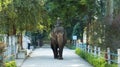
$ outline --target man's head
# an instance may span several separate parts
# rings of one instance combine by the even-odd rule
[[[59,16],[57,19],[57,24],[62,24],[62,22]]]

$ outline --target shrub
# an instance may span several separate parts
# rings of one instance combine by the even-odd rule
[[[16,62],[15,61],[12,61],[5,63],[5,67],[17,67]]]
[[[118,67],[118,65],[116,64],[106,64],[105,67]]]
[[[76,55],[77,54],[81,57],[86,60],[95,67],[117,67],[117,64],[108,64],[105,60],[104,58],[95,56],[92,54],[88,53],[84,51],[79,48],[76,48],[75,53],[76,51]]]

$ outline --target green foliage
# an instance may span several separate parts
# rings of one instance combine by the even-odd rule
[[[117,50],[120,46],[118,44],[120,43],[119,26],[120,9],[119,8],[120,1],[118,0],[113,1],[113,4],[115,6],[114,8],[110,6],[112,6],[112,5],[112,1],[108,0],[104,1],[106,0],[97,0],[93,2],[92,2],[94,0],[90,1],[87,2],[89,2],[88,6],[89,4],[89,9],[91,12],[92,15],[89,15],[88,13],[89,24],[87,24],[87,39],[89,44],[93,45],[97,45],[102,47],[103,48],[109,47],[112,49],[110,50],[116,52],[116,48]],[[110,13],[110,10],[113,10],[113,17],[111,14],[108,13]],[[90,3],[94,3],[95,6],[93,7],[93,4],[90,5]],[[109,2],[111,3],[110,5],[108,5],[106,4]],[[90,17],[94,19],[92,19],[90,21]],[[110,22],[112,22],[112,24],[110,26]],[[110,14],[108,16],[105,16],[108,14]],[[110,15],[112,16],[110,19],[110,16],[109,16]],[[112,18],[114,20],[112,21],[111,18]],[[90,10],[91,9],[92,7],[92,10]]]
[[[104,28],[105,30],[105,28],[103,24],[98,21],[92,21],[92,22],[89,27],[89,44],[94,45],[100,46],[104,48],[106,48],[104,44],[104,43],[105,39],[104,41],[105,36],[104,38],[105,32]]]
[[[118,8],[120,8],[119,3],[120,5],[120,0],[115,0],[114,3],[115,8],[114,6],[114,10],[113,14],[114,12],[114,17],[120,13],[120,9]]]
[[[107,5],[108,9],[107,7],[108,10],[111,9],[109,10],[113,9],[113,13],[110,13],[110,11],[107,11],[107,15],[108,13],[109,15],[106,16],[105,21],[106,25],[105,32],[106,30],[105,37],[106,37],[105,40],[105,44],[106,46],[111,48],[111,51],[116,52],[117,50],[115,49],[119,49],[120,45],[119,46],[120,40],[120,33],[119,35],[120,31],[120,21],[119,23],[120,17],[120,11],[119,7],[120,9],[119,3],[120,5],[120,0],[116,0],[112,2],[113,1],[107,0],[112,4],[110,5]],[[113,17],[109,17],[110,14],[114,14],[111,16]],[[114,7],[110,7],[112,6],[111,5],[116,6]],[[112,19],[114,20],[111,20]],[[112,23],[109,23],[110,22]]]
[[[15,61],[12,61],[5,63],[5,67],[17,67],[16,62]]]
[[[86,5],[87,4],[87,0],[80,0],[80,2],[82,5]]]
[[[84,29],[83,31],[84,27],[84,23],[82,22],[78,22],[73,28],[72,36],[73,35],[77,35],[77,38],[82,40],[83,39],[83,35]]]
[[[66,1],[60,0],[55,0],[57,1],[53,0],[47,0],[46,5],[45,3],[45,7],[51,19],[51,26],[54,26],[55,21],[56,23],[56,18],[59,17],[62,19],[63,23],[63,25],[66,29],[68,35],[67,36],[70,40],[72,35],[71,31],[73,31],[73,28],[75,24],[79,21],[78,19],[82,20],[79,18],[84,16],[86,16],[82,14],[86,14],[85,13],[87,9],[86,4],[87,6],[87,4],[86,0],[79,0],[81,1],[77,0],[64,0]]]
[[[22,31],[25,30],[29,31],[27,30],[31,31],[36,30],[37,28],[37,30],[41,29],[40,23],[43,22],[42,19],[42,14],[41,16],[42,12],[44,15],[43,10],[43,9],[41,5],[41,1],[39,0],[17,0],[13,1],[16,2],[14,4],[17,11],[17,15],[19,16],[17,19],[18,24],[17,25],[18,29]]]
[[[47,25],[48,26],[49,26],[49,22],[48,25],[47,22],[49,21],[45,19],[48,19],[47,13],[46,12],[43,6],[44,6],[44,0],[1,0],[0,3],[0,15],[1,13],[0,17],[1,21],[0,19],[0,30],[1,30],[0,32],[6,33],[15,31],[15,32],[17,31],[18,33],[25,30],[33,31],[40,30],[40,31],[44,29],[45,31],[47,27],[46,28],[46,23]]]
[[[106,64],[105,67],[118,67],[118,65],[116,64]]]
[[[117,67],[117,64],[107,64],[107,63],[104,58],[95,56],[92,54],[88,53],[84,51],[79,48],[76,48],[75,53],[76,51],[76,55],[77,54],[81,57],[86,60],[95,67]]]
[[[74,26],[72,35],[77,35],[79,39],[80,35],[79,29],[80,27],[80,23],[78,23]]]
[[[74,50],[74,49],[77,47],[72,44],[66,44],[65,46],[70,49]]]

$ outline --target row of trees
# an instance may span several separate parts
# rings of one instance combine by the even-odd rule
[[[109,46],[113,47],[113,45],[117,45],[113,50],[117,48],[120,41],[119,40],[119,17],[119,5],[120,1],[118,0],[112,1],[114,0],[104,0],[106,1],[100,0],[0,0],[0,33],[4,33],[10,35],[18,33],[22,33],[24,31],[29,31],[34,32],[40,30],[38,31],[43,31],[43,30],[47,31],[48,34],[51,29],[52,29],[56,21],[57,17],[59,17],[62,19],[63,25],[66,28],[68,36],[68,39],[72,39],[72,35],[77,35],[82,41],[83,39],[83,34],[86,30],[87,39],[87,43],[90,44],[92,44],[100,46],[104,46],[109,47]]]
[[[88,41],[89,43],[95,45],[93,44],[100,46],[104,47],[103,48],[109,47],[113,50],[111,51],[116,51],[116,48],[117,50],[120,46],[119,45],[120,41],[119,28],[119,18],[120,20],[119,16],[120,18],[119,11],[119,6],[118,6],[120,2],[120,1],[116,0],[116,1],[111,0],[107,0],[105,1],[99,0],[98,3],[99,4],[97,8],[98,8],[100,12],[99,13],[94,15],[95,16],[97,16],[97,19],[92,20],[92,23],[90,23],[88,34],[89,41]]]
[[[38,32],[42,33],[45,31],[43,30],[48,30],[49,25],[49,21],[47,20],[48,16],[43,6],[44,6],[44,4],[43,0],[0,0],[0,34],[7,34],[9,36],[14,35],[18,35],[19,43],[21,47],[18,47],[22,49],[23,45],[22,47],[22,34],[25,32],[29,32],[33,33],[33,34]]]
[[[83,37],[83,32],[87,31],[86,32],[87,38],[87,42],[88,44],[100,46],[104,48],[108,47],[112,47],[111,49],[115,51],[119,46],[120,41],[119,28],[119,5],[120,1],[118,0],[115,1],[111,0],[90,0],[59,0],[53,1],[55,0],[47,0],[46,5],[46,9],[48,13],[52,20],[53,21],[55,22],[57,16],[61,17],[64,23],[63,23],[65,27],[67,30],[68,36],[70,40],[72,36],[73,35],[77,35],[82,41]],[[72,30],[73,32],[73,33],[71,32]]]
[[[62,0],[55,0],[57,1],[51,0],[47,0],[46,5],[46,9],[48,13],[52,20],[53,21],[55,22],[56,18],[57,16],[58,18],[58,16],[62,18],[64,27],[67,29],[67,34],[71,36],[68,36],[69,39],[73,38],[72,37],[72,35],[77,35],[79,39],[80,38],[82,41],[83,37],[83,33],[85,30],[84,31],[85,27],[87,32],[88,32],[87,35],[88,37],[86,38],[89,38],[89,33],[88,31],[90,30],[89,26],[90,28],[90,25],[95,18],[96,16],[96,18],[101,17],[105,15],[105,9],[104,5],[105,7],[104,1],[98,0],[91,0],[93,1],[85,0],[64,0],[66,1]]]
[[[19,35],[18,38],[19,36],[18,40],[19,38],[19,43],[21,47],[18,47],[18,49],[21,48],[20,50],[21,50],[23,46],[22,45],[22,35],[24,31],[37,32],[39,31],[42,32],[47,29],[47,26],[49,27],[49,25],[47,25],[46,24],[48,20],[46,20],[47,16],[46,11],[45,12],[43,5],[44,7],[44,3],[43,0],[0,0],[0,37],[2,33],[3,34],[7,34],[9,36]],[[7,45],[6,49],[7,47],[6,53],[9,53],[6,55],[10,55],[9,56],[6,57],[8,58],[7,60],[5,56],[5,58],[6,60],[4,61],[10,61],[11,57],[12,59],[13,57],[14,51],[16,54],[17,50],[15,52],[14,48],[17,48],[14,46],[20,46],[15,43],[15,44],[12,43],[16,41],[13,41],[11,44],[10,40],[11,41],[13,40],[11,39],[16,40],[12,38],[14,37],[8,37],[7,39],[7,43],[6,47]],[[0,61],[0,67],[4,67],[3,64],[4,57],[3,56],[3,51],[2,44],[0,44],[0,58],[1,56]],[[9,51],[9,52],[7,51],[8,49]],[[13,54],[11,55],[9,54]],[[10,46],[7,46],[8,45]]]
[[[81,30],[78,29],[80,33],[78,35],[79,38],[82,38],[83,31],[84,27],[85,26],[87,22],[83,22],[83,20],[86,20],[86,15],[90,14],[88,13],[89,9],[88,5],[89,7],[88,3],[91,4],[92,2],[84,0],[55,0],[57,1],[51,0],[47,0],[46,5],[47,6],[45,6],[48,13],[51,18],[52,22],[53,25],[54,23],[55,22],[57,17],[60,17],[62,19],[63,25],[66,29],[67,31],[68,36],[69,34],[68,38],[71,39],[72,37],[72,35],[76,35],[77,32],[73,33],[75,32],[72,33],[73,29],[75,25],[81,27]],[[82,35],[79,35],[80,34]]]
[[[43,0],[0,0],[0,31],[1,33],[5,33],[6,35],[6,33],[10,35],[22,32],[26,30],[27,31],[36,31],[38,30],[43,31],[41,30],[48,28],[44,25],[46,24],[44,23],[48,21],[45,19],[47,17],[46,12],[43,7],[44,5],[44,4]]]

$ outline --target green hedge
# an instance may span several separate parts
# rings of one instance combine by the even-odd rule
[[[12,61],[5,63],[5,67],[17,67],[16,62],[15,61]]]
[[[82,58],[86,60],[95,67],[117,67],[117,64],[108,64],[105,60],[105,59],[101,57],[101,59],[99,56],[99,59],[96,55],[96,57],[92,54],[88,53],[84,51],[79,48],[76,48],[76,52],[75,50],[76,54],[77,54],[82,57]]]

